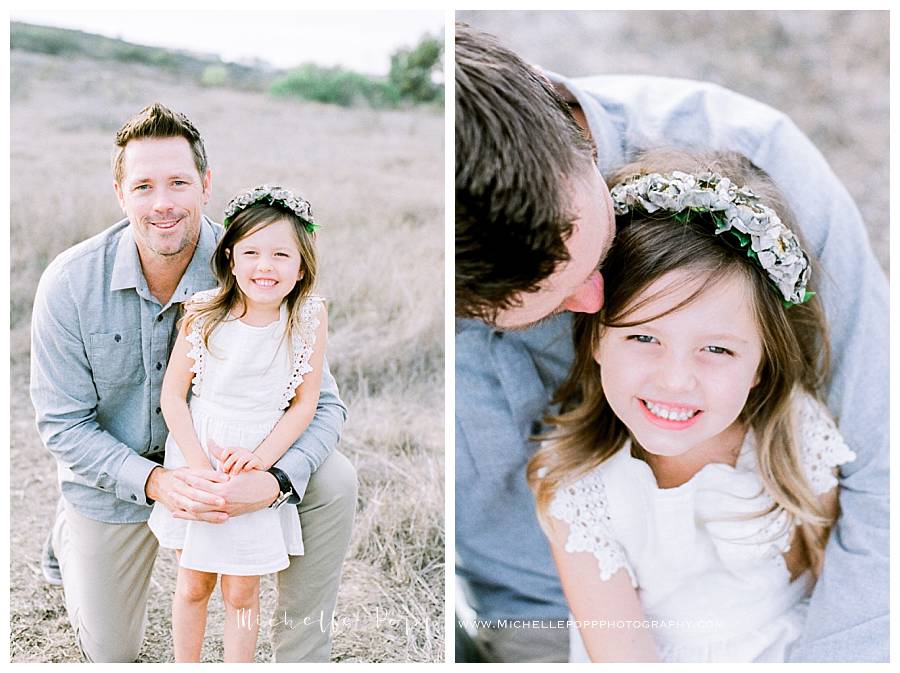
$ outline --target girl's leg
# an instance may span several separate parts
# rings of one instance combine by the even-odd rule
[[[172,614],[174,652],[175,662],[199,662],[206,624],[208,600],[217,583],[217,574],[184,568],[179,565]],[[180,550],[176,552],[179,559],[181,554]]]
[[[260,580],[259,576],[243,576],[223,575],[221,587],[225,608],[226,618],[224,632],[224,640],[225,662],[253,662],[256,648],[259,625],[259,592]]]

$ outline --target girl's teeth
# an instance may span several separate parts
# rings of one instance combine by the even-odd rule
[[[650,410],[652,414],[666,420],[685,421],[693,417],[696,413],[696,411],[677,411],[668,409],[650,402],[645,402],[645,406]]]

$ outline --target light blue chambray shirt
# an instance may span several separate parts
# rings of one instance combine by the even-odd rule
[[[162,453],[168,433],[159,404],[162,379],[177,332],[176,323],[180,304],[197,292],[217,286],[208,263],[223,229],[203,216],[197,248],[170,301],[163,307],[151,293],[144,277],[131,227],[127,219],[61,253],[45,270],[38,285],[32,317],[31,374],[30,388],[38,429],[44,443],[57,460],[59,481],[64,498],[83,516],[108,523],[146,522],[151,511],[144,490],[150,471],[159,464],[144,456]],[[296,495],[290,501],[299,502],[312,474],[336,446],[347,414],[326,362],[316,414],[306,431],[275,465],[289,474]]]
[[[598,164],[602,175],[631,159],[638,150],[661,145],[742,152],[771,176],[785,194],[824,273],[816,279],[828,320],[833,351],[833,375],[826,400],[857,460],[841,468],[841,516],[826,549],[825,569],[813,592],[805,631],[790,654],[797,661],[887,661],[889,650],[889,583],[888,288],[885,276],[875,260],[857,207],[818,151],[783,113],[710,83],[639,76],[606,76],[569,80],[551,74],[557,85],[582,106],[598,148]],[[479,617],[489,620],[509,617],[565,619],[568,611],[549,549],[536,520],[533,500],[525,482],[525,465],[536,447],[527,438],[537,430],[552,393],[565,376],[573,357],[569,314],[562,314],[524,332],[498,332],[478,321],[458,320],[456,339],[456,538],[459,574],[469,582]]]

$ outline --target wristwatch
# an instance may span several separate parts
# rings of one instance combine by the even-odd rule
[[[287,474],[282,470],[276,467],[271,467],[266,471],[275,477],[278,482],[280,494],[270,506],[268,508],[275,509],[279,507],[288,500],[293,493],[292,484]]]

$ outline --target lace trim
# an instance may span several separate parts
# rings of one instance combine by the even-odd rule
[[[317,328],[321,325],[317,315],[324,308],[324,300],[317,296],[309,296],[301,308],[298,328],[292,331],[292,369],[291,376],[282,396],[280,409],[286,409],[295,395],[297,387],[302,383],[304,375],[313,370],[309,362],[314,349]]]
[[[833,468],[855,460],[856,454],[848,447],[836,426],[827,408],[815,399],[804,394],[801,401],[797,406],[797,421],[800,425],[800,436],[803,444],[801,456],[805,474],[815,493],[820,494],[827,492],[838,485],[838,481],[832,472]]]
[[[186,339],[192,346],[187,356],[195,361],[189,370],[195,374],[192,381],[192,394],[199,397],[204,372],[207,350],[203,342],[201,332],[205,320],[198,318],[192,324],[190,332],[186,335]],[[187,304],[209,302],[219,291],[219,287],[194,293]]]
[[[608,581],[614,573],[623,567],[627,570],[634,588],[638,586],[634,573],[629,564],[622,545],[616,541],[611,526],[611,520],[607,508],[607,498],[604,484],[599,471],[595,470],[577,481],[562,488],[557,492],[549,508],[550,515],[569,524],[570,529],[564,550],[570,553],[586,551],[592,553],[597,560],[601,580]]]

